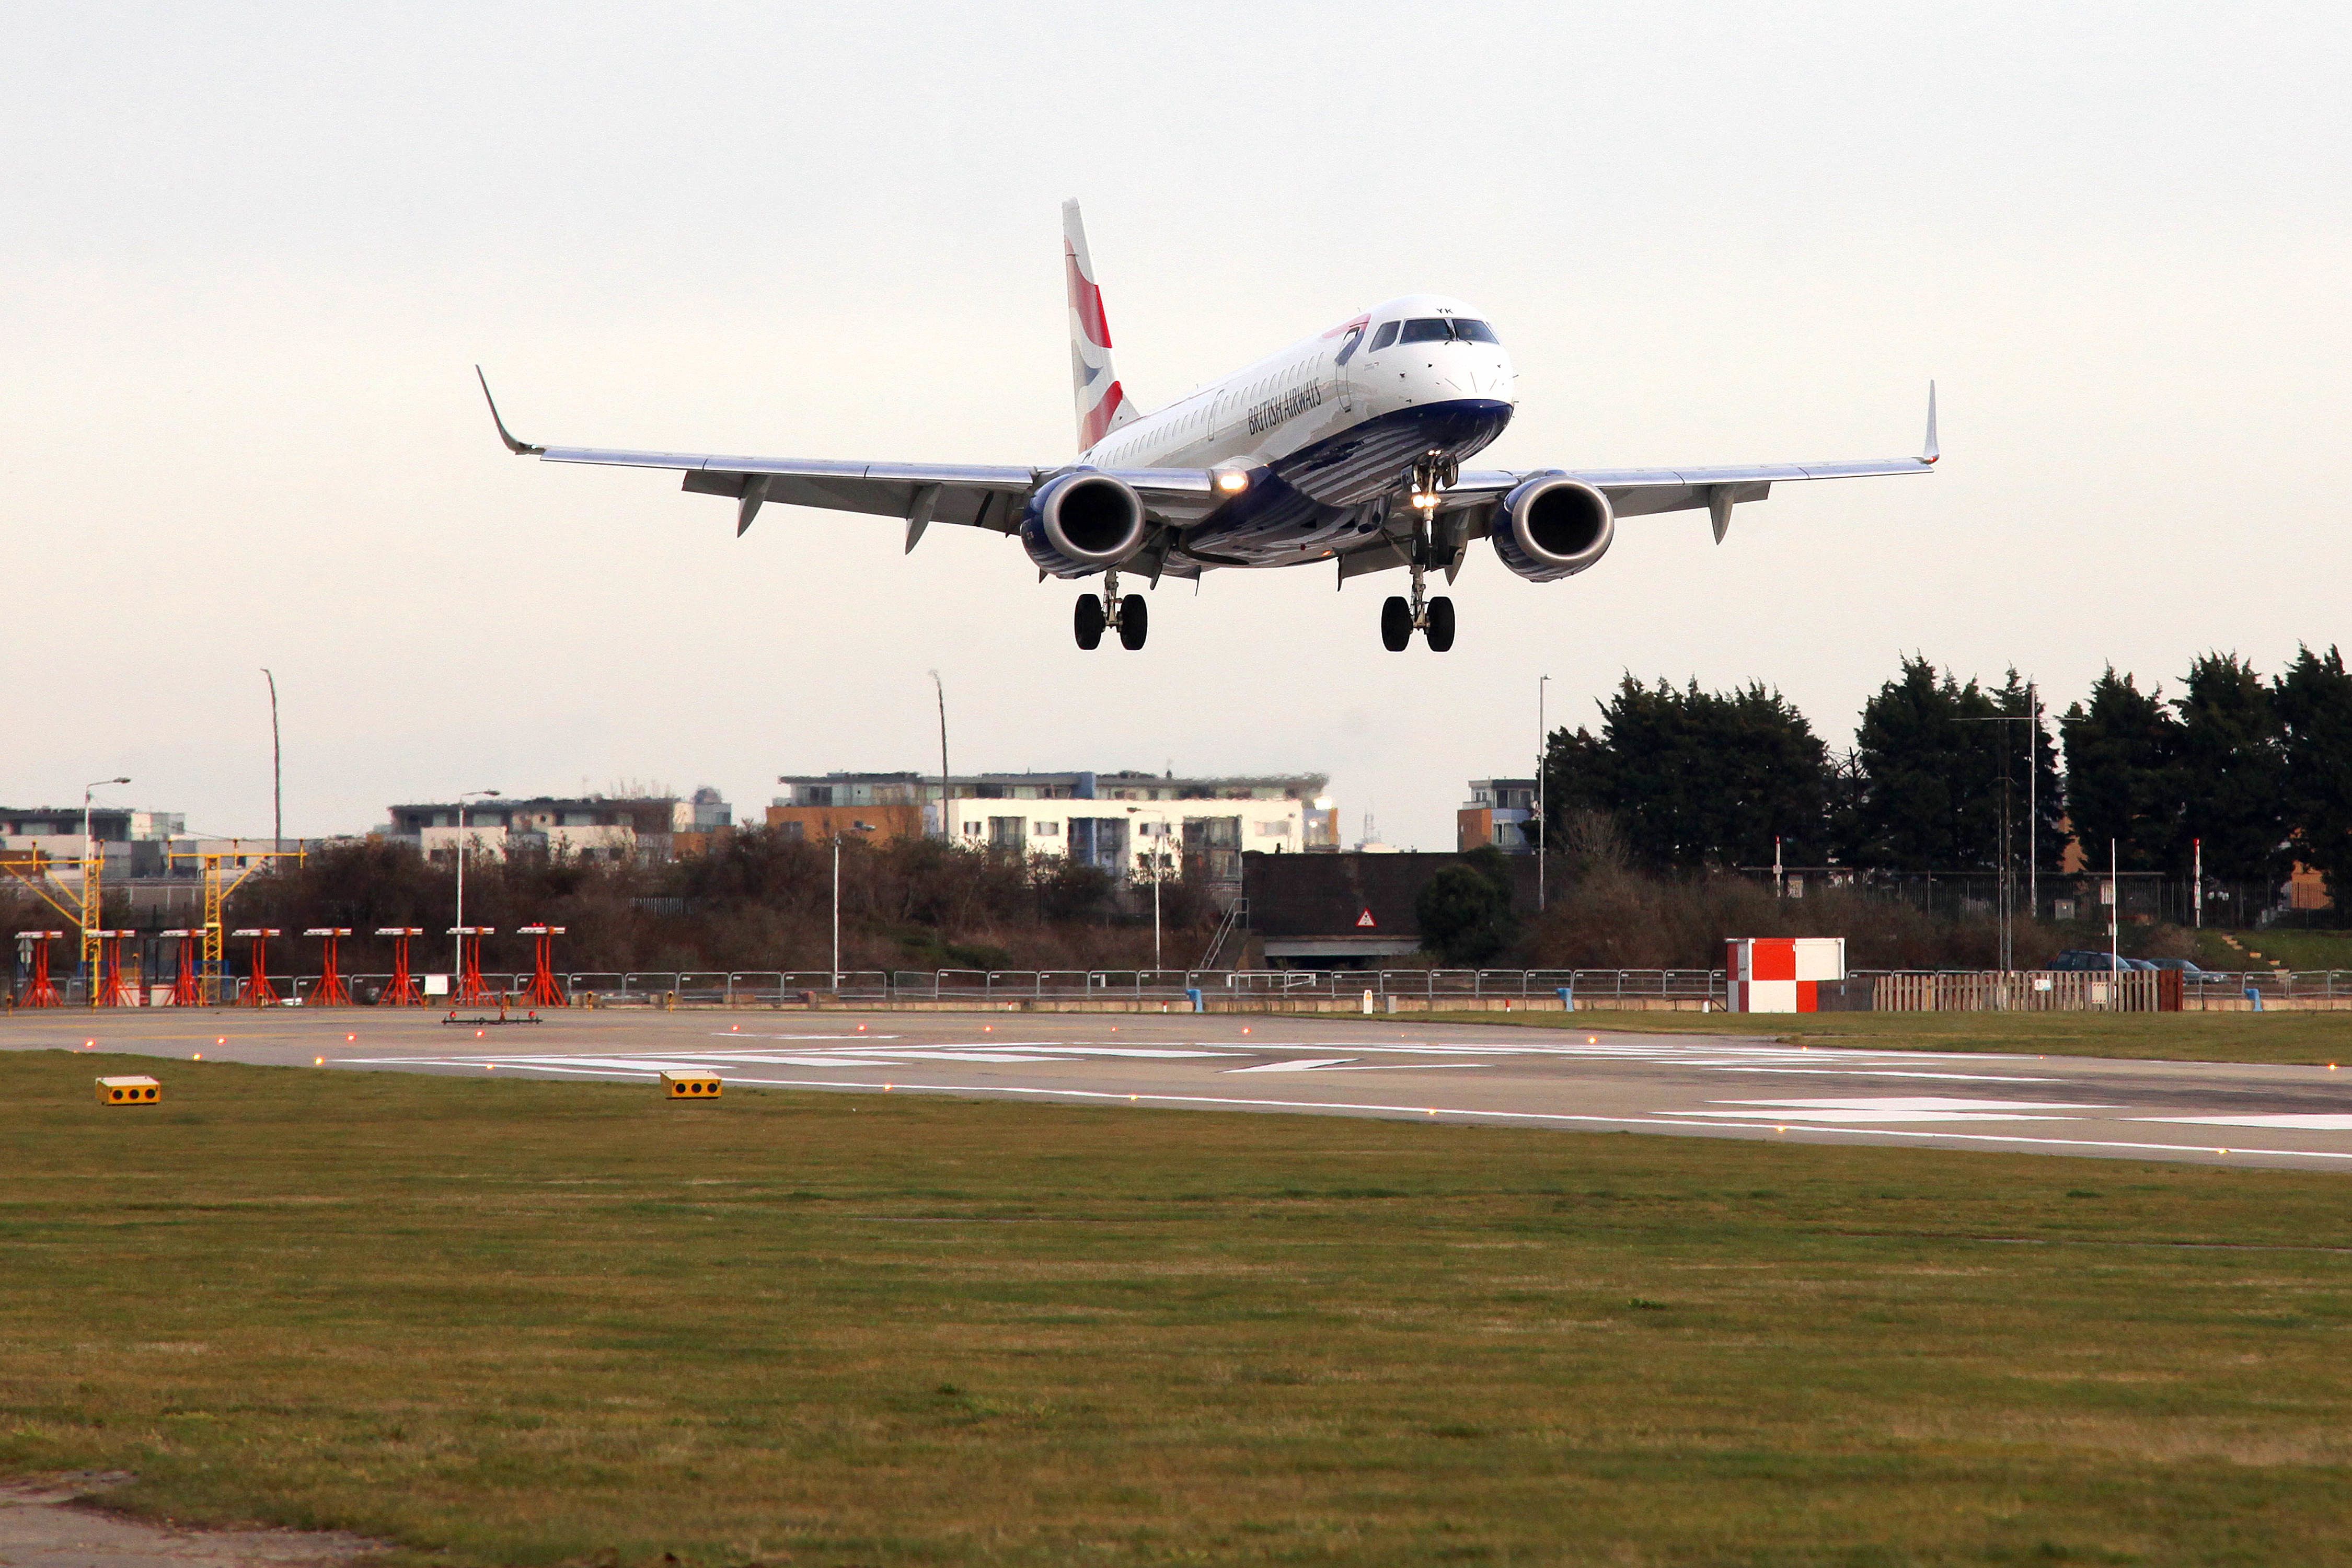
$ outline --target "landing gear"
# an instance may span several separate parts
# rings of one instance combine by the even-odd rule
[[[1381,615],[1381,637],[1384,647],[1390,652],[1402,652],[1409,646],[1413,629],[1413,616],[1404,597],[1391,595],[1384,601]]]
[[[1438,596],[1429,601],[1426,609],[1423,626],[1425,639],[1431,651],[1442,653],[1449,650],[1454,642],[1455,627],[1454,610],[1449,596]]]
[[[1106,629],[1117,630],[1121,647],[1131,651],[1143,648],[1148,633],[1148,605],[1140,596],[1118,595],[1117,572],[1105,573],[1105,595],[1083,595],[1077,600],[1074,615],[1074,633],[1078,647],[1091,651],[1100,646]]]
[[[1443,563],[1434,546],[1434,521],[1443,489],[1455,482],[1459,471],[1454,459],[1435,449],[1412,463],[1404,473],[1409,504],[1421,513],[1406,552],[1412,578],[1411,597],[1391,596],[1384,602],[1381,617],[1381,642],[1390,652],[1402,652],[1409,646],[1414,630],[1422,631],[1432,652],[1445,652],[1453,647],[1455,637],[1455,613],[1450,598],[1442,595],[1431,600],[1425,594],[1427,570],[1433,562]]]
[[[1392,595],[1384,601],[1381,615],[1381,637],[1384,647],[1390,652],[1402,652],[1410,645],[1414,630],[1422,631],[1432,652],[1446,652],[1454,645],[1456,626],[1455,611],[1449,596],[1425,597],[1425,568],[1417,563],[1412,564],[1412,598]]]

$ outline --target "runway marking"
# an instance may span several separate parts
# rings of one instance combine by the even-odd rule
[[[1662,1115],[1695,1119],[1724,1119],[1759,1122],[1787,1121],[1793,1114],[1812,1122],[1872,1124],[1876,1123],[1959,1122],[2072,1120],[2046,1115],[1956,1111],[1914,1110],[1868,1111],[1857,1110],[1816,1109],[1799,1111],[1763,1110],[1718,1110],[1658,1112]]]
[[[2284,1130],[2341,1131],[2352,1131],[2352,1115],[2317,1113],[2236,1116],[2131,1118],[2137,1121]]]
[[[2069,1102],[2042,1102],[1941,1097],[1898,1097],[1887,1098],[1751,1100],[1712,1102],[1719,1104],[1802,1110],[1835,1110],[1905,1111],[1978,1111],[1999,1110],[2046,1111],[2123,1110],[2119,1105]]]
[[[1306,1072],[1415,1071],[1432,1070],[1433,1064],[1419,1063],[1390,1064],[1360,1064],[1353,1058],[1313,1058],[1302,1061],[1269,1063],[1253,1067],[1221,1069],[1226,1074]],[[1445,1069],[1486,1068],[1496,1064],[1480,1061],[1450,1061],[1442,1065]]]
[[[729,1080],[744,1086],[1034,1097],[1135,1104],[1144,1102],[1258,1110],[1361,1112],[1414,1118],[1439,1116],[1599,1127],[1639,1127],[1682,1131],[1761,1130],[1759,1123],[1709,1123],[1661,1116],[1621,1117],[1452,1107],[1331,1101],[1294,1101],[1222,1096],[1050,1089],[1003,1084],[958,1085],[748,1079]],[[1889,1140],[1932,1140],[1946,1143],[1979,1143],[2050,1151],[2089,1150],[2174,1155],[2222,1154],[2352,1162],[2352,1152],[2239,1146],[2229,1151],[2194,1144],[1826,1125],[1793,1121],[1779,1125],[1779,1131],[1833,1137]]]

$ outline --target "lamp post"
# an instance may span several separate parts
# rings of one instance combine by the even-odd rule
[[[85,823],[83,865],[83,886],[80,936],[87,996],[93,1006],[97,1004],[100,982],[97,940],[91,933],[102,928],[102,864],[93,829],[93,800],[96,788],[131,783],[129,776],[96,781],[85,785]]]
[[[842,978],[840,907],[840,873],[842,836],[837,827],[833,836],[832,892],[832,988],[838,998]],[[869,825],[853,822],[852,830],[861,834],[870,833],[873,829]]]
[[[273,756],[273,852],[282,852],[282,755],[280,746],[278,700],[272,670],[265,667],[261,669],[268,684],[272,729]]]
[[[947,720],[945,711],[943,683],[937,668],[929,671],[934,682],[939,714],[941,758],[940,786],[940,819],[942,839],[951,843],[955,841],[955,835],[951,826],[949,804],[951,791],[949,766]]]
[[[494,788],[460,793],[457,798],[457,824],[459,837],[457,847],[456,926],[459,934],[452,936],[456,946],[454,973],[463,973],[463,930],[466,924],[463,909],[466,855],[466,801],[476,798],[497,798],[501,793]]]
[[[1154,973],[1162,970],[1162,938],[1160,886],[1164,872],[1165,846],[1168,836],[1169,820],[1164,810],[1154,814],[1162,827],[1159,847],[1154,849],[1152,857],[1152,870],[1154,931]],[[1126,808],[1131,816],[1142,812],[1142,807],[1130,806]]]
[[[1545,707],[1546,689],[1549,678],[1548,674],[1538,677],[1538,744],[1536,755],[1537,805],[1537,847],[1538,871],[1538,912],[1547,909],[1546,853],[1548,846],[1547,786]]]

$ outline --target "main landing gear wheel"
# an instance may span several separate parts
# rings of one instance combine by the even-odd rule
[[[1413,616],[1405,597],[1391,595],[1385,600],[1381,613],[1381,637],[1384,647],[1391,652],[1402,652],[1410,644],[1413,629]]]
[[[1076,602],[1074,617],[1074,630],[1077,647],[1089,651],[1099,647],[1107,624],[1106,613],[1101,598],[1088,593],[1080,596]]]
[[[1118,602],[1118,636],[1122,647],[1130,651],[1140,650],[1145,645],[1148,630],[1148,604],[1140,596],[1128,595]]]
[[[1455,633],[1455,615],[1450,597],[1439,596],[1428,600],[1423,630],[1428,647],[1433,652],[1447,652],[1454,644]]]

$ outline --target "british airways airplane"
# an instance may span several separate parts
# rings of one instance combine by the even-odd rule
[[[1456,624],[1451,598],[1426,595],[1430,570],[1454,580],[1475,539],[1485,535],[1508,570],[1538,583],[1568,577],[1594,566],[1610,548],[1618,518],[1706,508],[1720,544],[1737,503],[1765,499],[1775,482],[1930,472],[1938,457],[1932,382],[1924,450],[1917,458],[1683,468],[1474,470],[1461,465],[1500,436],[1517,406],[1513,363],[1493,327],[1467,303],[1433,294],[1394,298],[1149,415],[1125,395],[1076,202],[1064,204],[1065,256],[1080,456],[1067,464],[1037,468],[749,458],[537,446],[517,440],[490,405],[506,447],[546,461],[681,470],[685,490],[735,499],[739,537],[766,502],[903,518],[908,552],[935,521],[1016,534],[1043,578],[1102,578],[1102,594],[1082,594],[1074,613],[1077,646],[1095,649],[1108,629],[1130,651],[1146,644],[1147,601],[1120,590],[1121,577],[1195,579],[1209,569],[1334,563],[1339,580],[1399,567],[1410,572],[1411,594],[1386,599],[1380,622],[1385,647],[1402,652],[1419,630],[1433,652],[1452,647]]]

